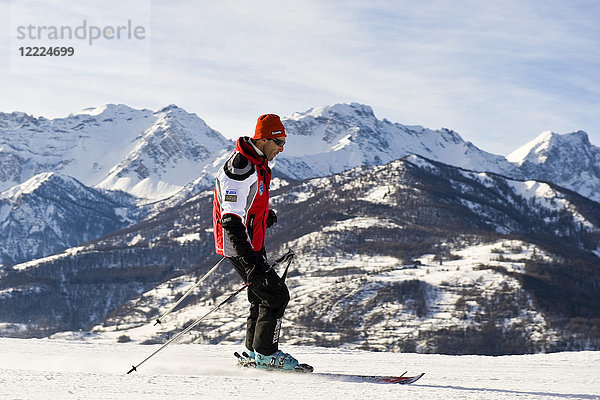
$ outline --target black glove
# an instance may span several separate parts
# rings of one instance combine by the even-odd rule
[[[269,228],[277,222],[277,216],[274,210],[269,210],[268,215],[266,221],[266,227]]]
[[[242,257],[242,261],[244,265],[247,280],[250,284],[254,284],[264,280],[267,271],[269,267],[262,253],[253,251]]]

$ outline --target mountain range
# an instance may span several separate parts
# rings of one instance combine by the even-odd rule
[[[156,111],[133,109],[124,105],[111,105],[83,110],[64,118],[53,119],[35,118],[23,113],[0,114],[0,190],[7,190],[35,178],[38,174],[51,173],[73,178],[88,187],[108,193],[127,193],[137,199],[137,213],[130,197],[127,203],[132,223],[157,210],[176,205],[212,187],[216,170],[233,148],[234,142],[227,139],[197,116],[172,105]],[[550,182],[575,191],[595,201],[600,201],[600,148],[593,146],[584,132],[562,135],[546,132],[505,157],[488,153],[463,140],[458,133],[448,129],[432,130],[417,126],[408,126],[377,119],[369,106],[353,103],[314,108],[283,118],[288,134],[288,144],[273,166],[275,176],[290,180],[302,180],[339,173],[361,165],[382,165],[410,154],[417,154],[427,158],[470,170],[491,172],[517,179]],[[54,253],[108,232],[118,225],[74,227],[80,223],[68,218],[53,220],[55,240],[35,240],[31,246],[25,229],[36,224],[35,218],[53,205],[51,199],[37,203],[36,214],[23,207],[31,206],[14,199],[8,192],[0,194],[3,204],[2,221],[11,220],[11,233],[4,233],[5,244],[0,251],[0,263],[15,263]],[[70,239],[62,238],[62,232],[79,232]],[[86,191],[74,191],[75,196]],[[110,201],[104,206],[112,207]]]
[[[204,167],[210,164],[223,153],[231,151],[231,142],[209,127],[198,117],[172,105],[155,112],[148,110],[136,110],[126,106],[110,104],[102,107],[86,109],[63,118],[49,120],[42,117],[36,118],[23,113],[0,114],[0,191],[25,181],[41,172],[54,172],[73,177],[88,186],[112,190],[122,190],[146,200],[155,200],[171,196],[198,176]]]
[[[212,175],[221,158],[232,150],[234,144],[197,117],[172,104],[158,111],[136,110],[126,106],[110,104],[102,107],[86,109],[64,118],[53,119],[37,118],[18,112],[0,115],[0,191],[23,182],[41,172],[54,172],[74,177],[87,186],[125,191],[146,201],[156,201],[172,196],[198,178]],[[432,130],[419,126],[408,126],[377,119],[369,106],[353,103],[314,108],[282,118],[288,134],[288,145],[274,164],[276,174],[295,179],[306,179],[341,172],[360,165],[381,165],[409,154],[416,154],[451,165],[473,170],[495,172],[512,178],[543,180],[568,188],[596,201],[600,200],[597,188],[600,183],[600,149],[590,143],[587,134],[581,131],[563,135],[547,132],[516,150],[507,157],[486,152],[463,140],[458,133],[448,129]],[[249,123],[248,135],[253,130]]]
[[[276,254],[291,246],[297,253],[298,265],[287,283],[301,298],[289,305],[294,319],[287,322],[291,342],[307,344],[328,343],[378,349],[455,352],[474,340],[479,344],[466,352],[507,353],[595,347],[593,318],[599,318],[598,289],[592,280],[600,253],[600,208],[597,188],[600,184],[600,149],[592,145],[584,132],[561,135],[546,132],[506,157],[487,153],[448,129],[433,130],[378,120],[370,107],[354,103],[315,108],[282,119],[288,134],[284,152],[273,162],[272,205],[281,215],[270,236],[271,250]],[[186,284],[215,264],[210,221],[213,175],[234,144],[193,115],[173,105],[158,111],[134,110],[124,105],[108,105],[51,121],[20,113],[0,114],[0,157],[1,171],[0,217],[2,241],[0,275],[0,331],[3,335],[38,336],[81,329],[99,335],[129,334],[134,340],[159,341],[208,307],[238,279],[227,269],[207,283],[175,317],[176,324],[162,333],[148,332],[145,321],[168,305]],[[220,313],[197,339],[214,342],[240,340],[236,320]],[[496,349],[486,347],[484,336],[508,334],[519,338],[501,342]],[[555,310],[548,305],[557,296],[568,300]],[[243,314],[243,298],[232,307],[237,318]],[[324,309],[314,308],[316,298],[326,299]],[[560,282],[567,277],[570,281],[561,289]]]

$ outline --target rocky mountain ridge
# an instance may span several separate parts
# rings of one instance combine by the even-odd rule
[[[125,227],[136,221],[141,215],[136,203],[137,199],[127,193],[90,188],[73,178],[50,172],[44,172],[34,176],[25,182],[14,186],[0,194],[0,260],[4,263],[12,264],[47,256]]]
[[[376,118],[371,107],[355,103],[312,108],[304,113],[296,113],[289,117],[282,119],[288,133],[288,148],[277,159],[276,168],[278,173],[297,179],[304,179],[335,174],[362,165],[382,165],[410,154],[417,154],[427,158],[464,168],[482,171],[489,171],[511,176],[519,175],[516,167],[501,156],[490,154],[463,140],[458,133],[448,129],[433,130],[418,126],[407,126]]]

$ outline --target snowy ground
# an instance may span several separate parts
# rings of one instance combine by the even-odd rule
[[[240,346],[180,344],[170,345],[140,367],[138,372],[127,375],[129,368],[153,352],[159,346],[39,339],[0,339],[0,399],[204,399],[246,399],[259,398],[320,399],[393,399],[600,399],[600,352],[585,352],[493,357],[385,353],[289,346],[285,347],[302,361],[312,363],[318,372],[381,374],[396,374],[408,370],[409,374],[427,373],[420,381],[410,386],[328,381],[317,375],[297,375],[237,369],[232,354]]]

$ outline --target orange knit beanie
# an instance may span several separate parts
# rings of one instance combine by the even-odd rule
[[[257,121],[255,132],[253,139],[265,139],[279,137],[286,137],[285,128],[281,121],[279,116],[274,114],[266,114],[260,116]]]

